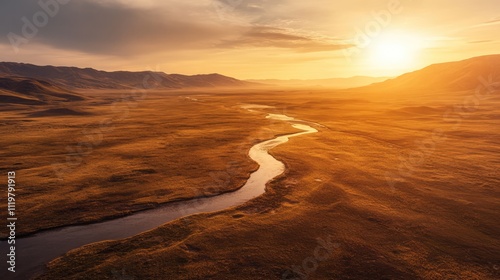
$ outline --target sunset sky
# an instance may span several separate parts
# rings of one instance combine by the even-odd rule
[[[58,0],[40,0],[48,5],[45,9],[39,5],[39,1],[10,1],[0,3],[1,33],[0,60],[47,65],[89,67],[105,70],[155,70],[171,73],[194,74],[215,72],[242,79],[264,78],[303,79],[346,77],[358,75],[381,76],[393,76],[438,62],[458,60],[481,55],[497,53],[500,48],[500,4],[498,0],[435,0],[352,0],[348,1],[316,0],[312,1],[292,0],[195,0],[149,0],[143,1],[121,0]]]

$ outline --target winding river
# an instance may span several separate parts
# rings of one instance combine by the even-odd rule
[[[296,123],[292,127],[303,131],[281,136],[255,144],[249,151],[250,158],[259,164],[259,169],[252,173],[242,188],[236,191],[219,195],[169,203],[155,209],[138,212],[124,217],[102,222],[86,225],[69,226],[45,231],[23,238],[17,238],[16,243],[16,273],[8,272],[6,266],[8,246],[6,241],[0,242],[1,259],[3,264],[0,273],[0,279],[28,279],[43,271],[44,265],[50,261],[64,254],[73,249],[95,242],[126,238],[157,227],[170,221],[194,214],[217,211],[242,204],[264,193],[266,184],[274,178],[284,172],[285,168],[283,163],[277,160],[268,153],[270,149],[287,142],[290,138],[306,134],[318,132],[315,128],[304,124]],[[267,118],[301,122],[285,115],[270,114]]]

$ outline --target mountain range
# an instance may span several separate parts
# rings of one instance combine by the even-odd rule
[[[38,66],[30,64],[6,62],[0,62],[0,103],[9,104],[41,105],[56,102],[64,102],[84,100],[85,96],[77,91],[83,89],[128,89],[150,87],[158,89],[174,89],[196,87],[230,87],[261,86],[265,84],[296,86],[320,86],[341,88],[356,87],[352,90],[368,92],[383,92],[393,94],[405,91],[461,91],[474,90],[483,84],[496,89],[500,89],[500,55],[487,55],[459,61],[435,64],[413,72],[407,73],[392,79],[388,79],[384,77],[360,77],[314,80],[258,80],[244,81],[218,74],[195,75],[191,76],[148,71],[136,72],[121,71],[109,72],[86,68],[46,66]]]
[[[4,62],[0,62],[0,77],[20,77],[29,78],[46,81],[55,86],[71,89],[126,89],[150,87],[166,89],[173,88],[202,87],[233,87],[250,86],[252,83],[217,74],[195,75],[190,76],[177,74],[168,74],[161,72],[145,71],[137,72],[121,71],[109,72],[88,68],[45,66],[40,66],[22,63]]]
[[[318,79],[304,80],[306,79],[292,79],[288,80],[272,79],[263,79],[247,80],[247,81],[261,84],[281,86],[300,87],[326,87],[336,89],[341,89],[365,86],[370,84],[384,81],[390,78],[388,77],[381,77],[359,76],[353,76],[355,77],[340,78]]]
[[[359,90],[370,90],[391,92],[398,91],[419,91],[423,90],[430,91],[464,91],[473,90],[482,85],[487,84],[492,87],[499,87],[500,83],[500,55],[490,55],[475,57],[459,61],[434,64],[413,72],[410,72],[389,80],[359,88]]]

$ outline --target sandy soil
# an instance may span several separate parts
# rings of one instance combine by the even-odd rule
[[[500,277],[499,174],[499,99],[497,95],[479,101],[476,107],[467,106],[471,92],[406,93],[390,96],[373,93],[282,89],[262,91],[185,92],[155,97],[132,111],[129,121],[117,122],[117,128],[102,143],[79,170],[70,174],[63,184],[34,184],[45,172],[39,162],[48,156],[46,149],[17,161],[25,166],[19,177],[23,178],[28,202],[31,185],[32,206],[23,214],[42,220],[33,229],[47,227],[50,220],[33,212],[42,212],[49,217],[60,216],[54,206],[65,212],[76,204],[67,202],[68,197],[90,208],[79,208],[58,224],[76,222],[77,215],[99,219],[119,210],[190,196],[186,188],[211,180],[210,171],[224,169],[228,161],[240,161],[239,178],[227,189],[236,188],[254,166],[244,155],[248,150],[235,148],[287,129],[277,121],[265,120],[257,113],[244,113],[234,105],[242,102],[273,106],[273,111],[324,125],[319,133],[303,136],[275,149],[271,152],[286,164],[288,172],[270,184],[266,194],[241,206],[216,213],[202,214],[170,223],[151,231],[123,240],[98,243],[75,250],[50,263],[48,272],[39,279],[391,279],[496,279]],[[25,128],[37,122],[41,131],[20,130],[30,142],[13,146],[10,152],[20,154],[33,142],[47,141],[44,147],[65,137],[40,138],[43,120],[21,124]],[[55,125],[62,136],[76,135],[75,131],[92,119],[87,116],[82,123],[68,124],[68,118],[47,120],[46,125]],[[178,136],[173,139],[175,149],[157,143],[172,133]],[[109,180],[127,179],[110,190],[98,183]],[[131,170],[155,169],[149,180]],[[86,110],[98,116],[103,109],[96,105]],[[183,96],[189,93],[199,101],[187,100]],[[106,208],[93,208],[93,201]],[[204,142],[199,141],[202,135],[207,135]],[[35,191],[35,185],[45,191]],[[50,199],[52,204],[41,203]],[[225,133],[206,134],[212,131]],[[14,162],[2,165],[11,167]]]
[[[265,114],[251,113],[239,107],[237,103],[226,104],[216,100],[204,100],[200,97],[190,97],[191,93],[150,92],[142,99],[127,91],[116,92],[88,91],[83,94],[89,99],[85,101],[61,104],[49,109],[37,106],[5,105],[0,107],[2,137],[0,145],[7,148],[1,150],[2,161],[0,168],[3,172],[16,171],[19,214],[23,221],[17,230],[19,236],[45,229],[66,225],[92,222],[154,207],[166,202],[216,194],[240,188],[257,165],[247,156],[248,149],[256,142],[272,137],[276,134],[295,131],[282,123],[265,119]],[[7,210],[2,208],[0,216],[5,217]]]

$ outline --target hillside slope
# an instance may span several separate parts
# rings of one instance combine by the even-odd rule
[[[282,86],[299,87],[325,87],[337,89],[350,88],[355,87],[359,87],[369,85],[375,83],[382,82],[390,78],[388,77],[381,77],[359,76],[353,76],[355,77],[343,78],[317,79],[306,80],[300,79],[284,80],[274,79],[252,80],[247,80],[250,82],[260,83],[270,85]]]
[[[39,66],[30,64],[7,62],[0,62],[0,76],[16,76],[44,80],[58,86],[76,89],[116,89],[139,88],[149,87],[162,88],[210,87],[223,86],[230,87],[249,86],[253,83],[243,81],[217,74],[196,75],[192,76],[176,74],[166,74],[162,72],[145,71],[137,72],[120,71],[112,72],[101,71],[90,68],[64,67],[48,66]]]
[[[484,81],[488,81],[488,84],[499,87],[500,81],[500,55],[487,55],[459,61],[435,64],[431,65],[420,70],[404,74],[393,79],[361,88],[365,90],[382,90],[386,91],[409,90],[423,90],[438,91],[442,90],[457,91],[462,91],[473,90],[482,85]]]
[[[13,104],[36,105],[48,104],[54,102],[59,102],[80,101],[85,99],[81,96],[63,88],[42,80],[20,77],[0,77],[0,104]]]

